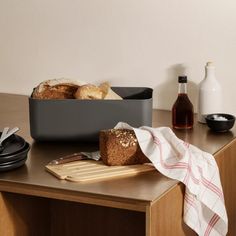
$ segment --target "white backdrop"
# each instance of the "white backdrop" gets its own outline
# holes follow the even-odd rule
[[[235,98],[236,72],[236,0],[230,0],[225,1],[217,0],[88,0],[0,0],[0,92],[23,94],[30,94],[33,88],[43,80],[63,77],[82,80],[93,83],[108,81],[113,85],[120,86],[145,86],[154,88],[154,107],[165,109],[170,109],[177,95],[177,76],[183,73],[187,74],[189,79],[189,92],[196,111],[197,91],[197,86],[204,76],[204,66],[207,61],[214,61],[216,68],[216,75],[222,86],[224,94],[224,111],[236,114]]]

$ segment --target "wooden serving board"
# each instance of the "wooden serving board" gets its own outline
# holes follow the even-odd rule
[[[76,161],[64,164],[54,165],[45,165],[47,171],[48,171],[60,179],[63,179],[75,182],[83,182],[87,181],[107,179],[124,176],[130,176],[138,174],[144,172],[155,170],[153,166],[149,164],[120,166],[108,166],[104,164],[100,161],[88,160],[79,160],[81,161]]]

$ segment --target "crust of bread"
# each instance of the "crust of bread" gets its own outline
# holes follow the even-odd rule
[[[97,86],[90,84],[88,84],[82,81],[77,81],[65,78],[59,78],[61,79],[56,79],[48,80],[41,82],[34,90],[32,94],[32,98],[39,99],[74,99],[74,98],[78,99],[101,100],[99,99],[114,100],[121,100],[122,98],[111,89],[109,83],[105,82]]]
[[[99,87],[103,93],[103,99],[108,100],[122,100],[122,97],[121,97],[112,90],[108,82],[105,82],[101,84],[100,85]]]
[[[87,85],[83,85],[78,88],[74,96],[75,96],[76,99],[83,99],[81,100],[86,99],[92,100],[99,99],[103,99],[103,93],[100,88],[94,85],[88,84]]]
[[[141,164],[151,162],[143,153],[139,145],[135,134],[133,130],[121,129],[111,129],[109,130],[101,130],[99,134],[99,148],[102,161],[107,165],[113,166],[118,165],[126,165]]]
[[[74,98],[74,95],[77,90],[80,86],[84,84],[84,82],[76,81],[70,79],[62,78],[61,79],[57,79],[47,80],[40,83],[34,90],[32,94],[32,97],[38,99],[70,99]]]

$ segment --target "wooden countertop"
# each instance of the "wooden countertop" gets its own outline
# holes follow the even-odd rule
[[[0,173],[0,191],[6,191],[60,199],[70,200],[83,202],[85,198],[91,198],[94,204],[103,204],[99,201],[106,200],[106,205],[109,206],[109,201],[115,201],[120,202],[124,205],[127,204],[127,209],[132,209],[133,203],[141,206],[134,209],[140,211],[144,211],[145,205],[157,200],[164,194],[179,182],[168,178],[155,171],[138,175],[139,176],[121,178],[87,183],[74,183],[57,179],[49,173],[45,171],[44,166],[50,161],[64,155],[80,151],[90,151],[98,149],[97,144],[79,143],[74,142],[66,143],[35,143],[30,136],[28,110],[28,97],[22,95],[0,94],[0,108],[1,112],[0,121],[0,131],[6,126],[12,127],[17,126],[21,128],[18,134],[25,138],[31,144],[31,148],[25,165],[18,169],[12,171]],[[236,135],[236,129],[226,133],[214,133],[210,131],[206,125],[195,122],[194,129],[186,131],[175,131],[176,135],[180,138],[212,154],[214,154],[234,139]],[[153,127],[167,126],[171,126],[171,113],[168,111],[154,110],[153,115]]]

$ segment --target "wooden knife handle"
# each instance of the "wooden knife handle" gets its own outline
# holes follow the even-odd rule
[[[54,160],[49,163],[49,165],[56,165],[63,164],[71,162],[80,160],[84,160],[88,158],[84,155],[80,153],[75,153],[73,154],[72,154],[65,156],[62,157]]]

